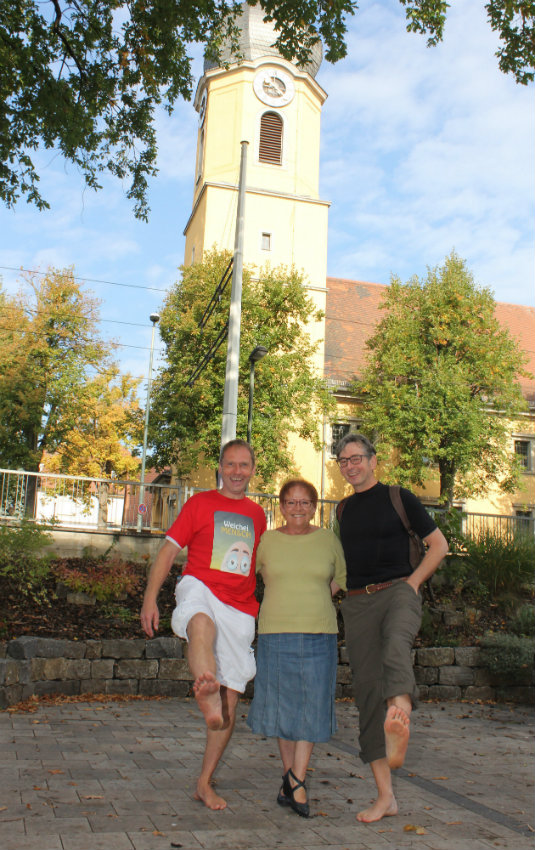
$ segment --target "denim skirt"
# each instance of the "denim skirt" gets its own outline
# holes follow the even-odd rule
[[[295,741],[326,742],[336,730],[336,721],[334,703],[337,667],[337,634],[285,633],[259,634],[257,649],[257,673],[254,682],[254,696],[248,716],[247,723],[255,734]]]

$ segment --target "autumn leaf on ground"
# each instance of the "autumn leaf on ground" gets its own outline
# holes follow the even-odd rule
[[[52,775],[59,775],[64,774],[64,771],[60,769],[49,769],[48,772]]]
[[[404,832],[415,832],[416,834],[421,835],[426,834],[426,831],[424,827],[416,825],[410,824],[408,824],[403,827]]]

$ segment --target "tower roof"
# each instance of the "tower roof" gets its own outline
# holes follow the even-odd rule
[[[273,22],[264,22],[264,10],[260,5],[250,6],[245,2],[242,6],[242,15],[235,21],[241,31],[238,42],[240,54],[244,60],[255,60],[265,56],[282,57],[275,45],[277,33]],[[300,67],[314,78],[318,72],[322,59],[322,45],[319,39],[312,49],[309,62]],[[220,62],[230,64],[236,62],[228,42],[224,42],[220,50]],[[219,63],[205,57],[204,72],[219,67]]]

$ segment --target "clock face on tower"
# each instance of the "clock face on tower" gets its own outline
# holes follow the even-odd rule
[[[281,69],[274,67],[260,69],[256,76],[253,85],[254,91],[257,97],[266,105],[282,107],[290,103],[294,96],[295,92],[295,87],[291,76]]]

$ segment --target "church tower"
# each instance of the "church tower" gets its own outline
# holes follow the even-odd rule
[[[214,248],[234,250],[241,148],[241,141],[248,141],[243,266],[260,268],[268,264],[293,266],[304,275],[308,293],[317,308],[325,314],[327,258],[328,203],[319,197],[320,110],[327,96],[315,79],[322,57],[321,42],[317,43],[308,65],[300,68],[281,57],[274,45],[277,36],[272,23],[264,23],[262,7],[245,5],[237,23],[241,30],[239,46],[241,57],[239,64],[224,47],[220,66],[207,61],[193,101],[199,117],[193,208],[184,232],[186,237],[184,261],[186,265],[202,260],[204,251]],[[309,443],[294,446],[298,465],[319,481],[322,459]],[[318,345],[314,366],[319,374],[324,374],[325,319],[307,326],[307,332]]]
[[[241,29],[240,50],[243,60],[238,64],[229,56],[222,55],[222,63],[233,62],[226,68],[205,62],[204,74],[198,85],[194,103],[199,119],[193,210],[185,229],[185,264],[201,259],[204,251],[213,247],[233,250],[234,242],[240,159],[240,142],[248,141],[244,265],[287,264],[304,271],[312,286],[325,290],[328,203],[319,198],[320,113],[327,95],[314,79],[321,62],[321,43],[317,44],[311,61],[302,70],[281,57],[273,46],[276,36],[272,23],[264,23],[262,8],[244,4],[242,16],[237,21]]]

